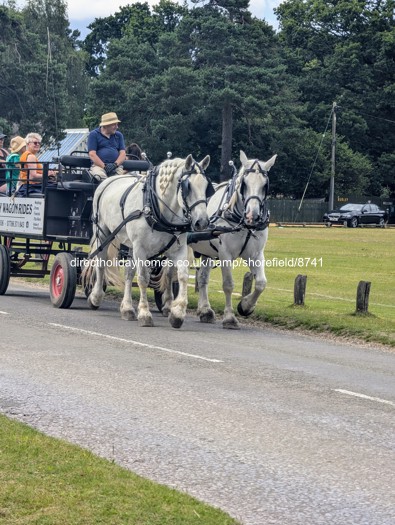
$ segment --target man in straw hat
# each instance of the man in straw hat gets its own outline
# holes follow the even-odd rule
[[[16,136],[10,140],[10,153],[6,159],[6,179],[7,183],[0,187],[0,191],[4,192],[7,191],[7,194],[10,195],[15,192],[19,178],[20,174],[20,165],[18,164],[20,160],[20,156],[26,149],[26,144],[25,139],[20,136]]]
[[[93,130],[89,133],[87,146],[90,158],[92,162],[91,173],[94,178],[98,180],[103,180],[109,176],[124,174],[122,164],[126,158],[125,145],[124,138],[121,132],[118,131],[118,125],[120,122],[115,111],[102,115],[99,127]]]

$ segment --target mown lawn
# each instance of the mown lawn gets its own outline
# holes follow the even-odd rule
[[[202,503],[187,495],[144,479],[108,461],[99,458],[87,451],[59,440],[50,438],[24,425],[0,416],[0,523],[6,525],[196,525],[237,525],[238,522],[219,510]]]
[[[281,227],[271,226],[269,233],[269,238],[265,252],[267,263],[266,271],[268,286],[260,298],[253,318],[262,320],[292,329],[298,327],[323,332],[331,332],[336,334],[395,346],[395,229],[365,228],[361,229],[306,227]],[[369,315],[355,315],[356,303],[356,292],[359,281],[371,281],[369,308]],[[212,272],[210,287],[210,299],[215,310],[219,312],[223,307],[223,295],[219,291],[221,287],[221,271],[215,268]],[[294,280],[298,274],[307,275],[305,307],[293,307]],[[241,292],[243,276],[248,270],[244,268],[236,268],[234,274],[236,283],[235,292]],[[197,301],[196,293],[190,292],[190,307],[196,307]],[[279,266],[283,260],[288,265],[293,258],[298,261],[295,266]]]

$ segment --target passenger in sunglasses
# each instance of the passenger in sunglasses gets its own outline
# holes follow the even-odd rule
[[[26,151],[21,155],[20,159],[21,167],[22,167],[20,177],[21,184],[17,193],[17,196],[26,196],[28,190],[29,194],[37,193],[41,193],[42,191],[43,166],[39,161],[37,156],[41,147],[42,137],[37,133],[30,133],[25,137],[26,147]],[[54,172],[49,171],[49,179],[53,178]],[[29,185],[27,185],[27,181],[29,181]]]

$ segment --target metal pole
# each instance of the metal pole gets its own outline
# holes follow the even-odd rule
[[[331,164],[331,172],[330,185],[329,198],[328,207],[330,211],[334,209],[334,188],[335,166],[336,142],[336,106],[337,108],[336,102],[333,102],[332,111],[332,141]]]

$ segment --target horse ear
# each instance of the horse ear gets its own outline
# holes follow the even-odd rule
[[[248,160],[247,156],[246,155],[243,150],[240,150],[240,158],[241,164],[245,167],[247,166]]]
[[[277,154],[274,155],[274,156],[264,163],[263,168],[264,170],[269,171],[270,169],[274,164],[276,160],[277,156]]]
[[[207,170],[205,169],[209,166],[211,158],[210,159],[210,155],[207,155],[200,163],[201,166],[203,170]]]
[[[186,159],[185,164],[185,168],[186,170],[190,170],[192,165],[193,159],[192,154],[189,154]]]

